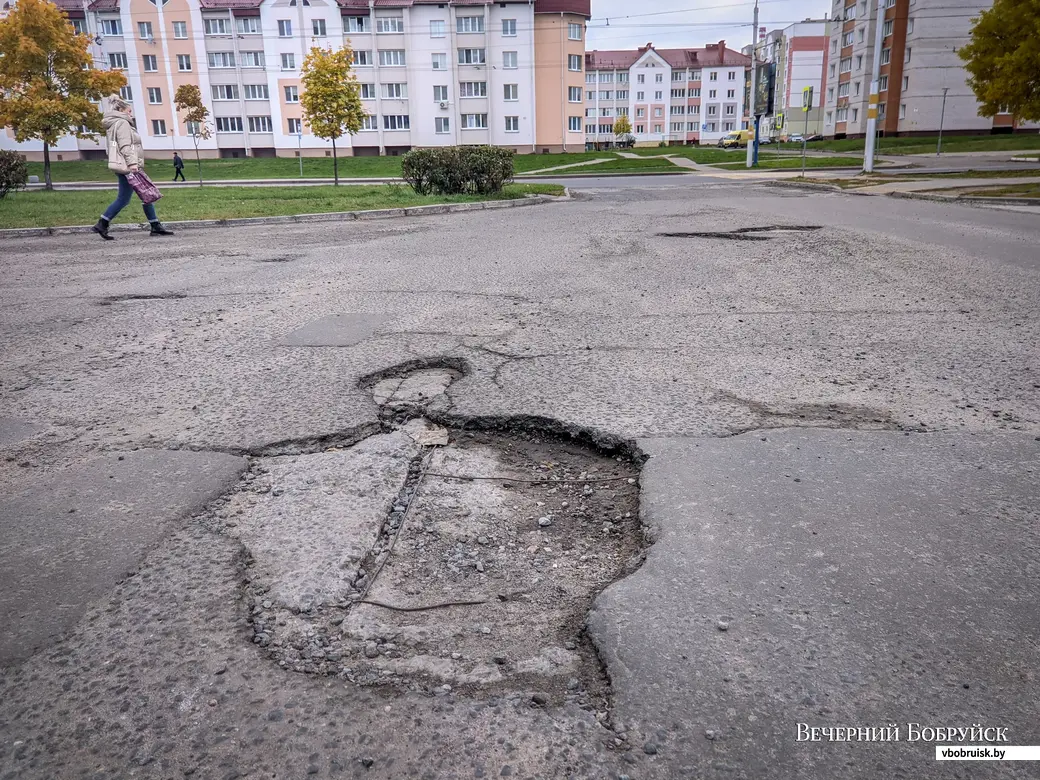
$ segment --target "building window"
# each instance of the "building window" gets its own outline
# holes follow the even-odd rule
[[[286,104],[299,103],[299,97],[298,86],[285,86],[284,89],[285,100]]]
[[[832,55],[837,53],[838,47],[838,41],[836,38],[831,40],[830,52]]]
[[[516,28],[516,19],[504,19],[502,22],[502,35],[505,37],[516,37],[517,33]]]
[[[157,72],[157,55],[143,55],[142,59],[143,61],[143,70],[146,72]]]
[[[433,85],[433,98],[434,102],[448,102],[448,85]]]
[[[861,91],[861,82],[857,81],[853,83],[853,92],[854,96],[859,96]]]
[[[1011,113],[1010,106],[1006,104],[998,105],[998,114],[1003,115],[1010,115]],[[901,106],[901,119],[904,112],[905,114],[905,106]]]
[[[688,108],[688,113],[694,115],[699,115],[700,111],[700,105],[690,105]]]
[[[882,65],[889,64],[891,59],[891,49],[889,48],[882,49],[880,63]]]
[[[487,129],[487,113],[481,114],[461,114],[461,129]]]
[[[709,105],[706,112],[708,116],[717,116],[717,110],[718,106],[714,105]]]
[[[906,31],[907,35],[912,34],[914,30],[914,19],[911,18],[907,20],[907,26]]]
[[[657,73],[659,74],[655,74],[655,83],[662,83],[663,81],[663,74]]]
[[[352,64],[355,66],[371,66],[373,63],[371,51],[363,50],[352,50]]]
[[[847,119],[848,109],[847,107],[837,108],[836,115],[836,120],[839,122],[845,122]]]
[[[582,69],[581,55],[571,54],[568,57],[568,70],[574,72],[580,72]]]
[[[586,108],[585,113],[585,117],[588,118],[593,117],[597,114],[594,108]]]
[[[288,135],[302,135],[302,120],[298,118],[288,118],[287,121]]]
[[[627,100],[629,95],[628,90],[618,90],[616,93],[616,100]]]
[[[638,134],[644,134],[645,132],[645,125],[639,124],[640,125],[636,125],[635,132]]]
[[[259,17],[243,17],[237,19],[237,32],[240,34],[261,34],[262,31]]]
[[[147,90],[149,104],[162,104],[162,95],[161,88],[155,87],[149,87]]]
[[[360,83],[360,95],[361,99],[376,99],[376,92],[375,85],[371,83]]]
[[[844,58],[840,60],[839,69],[839,73],[844,73],[851,72],[852,68],[852,58],[850,57],[848,58]]]
[[[517,52],[513,51],[505,51],[503,54],[503,69],[518,69],[518,59]]]
[[[659,107],[654,109],[654,117],[661,117],[663,114],[663,109]]]
[[[850,31],[843,35],[842,40],[842,48],[853,45],[854,39],[854,32]]]
[[[458,50],[458,64],[485,64],[486,60],[486,51],[482,48],[466,48]]]
[[[692,70],[690,73],[690,81],[701,81],[701,70]]]
[[[828,110],[825,114],[825,124],[829,125],[833,124],[833,112]]]
[[[519,116],[505,116],[505,132],[519,132]]]
[[[878,106],[878,119],[884,119],[886,115],[886,103],[880,103]]]
[[[681,82],[686,80],[686,72],[681,70],[676,70],[672,72],[671,80],[674,82]]]
[[[899,108],[898,119],[905,119],[906,115],[906,104],[900,104]]]
[[[835,88],[831,87],[827,89],[827,102],[832,102],[834,98],[834,89]]]
[[[686,98],[686,89],[671,89],[671,98]]]
[[[613,83],[614,79],[614,74],[611,72],[600,72],[598,75],[598,83]]]
[[[281,53],[281,70],[291,70],[295,68],[295,58],[294,53]]]
[[[596,72],[587,72],[585,80],[586,84],[594,84],[598,82],[598,76]]]
[[[119,94],[121,98],[129,102],[133,102],[133,94],[131,86],[127,85],[120,88]]]
[[[637,91],[636,95],[636,99],[639,101],[643,101],[645,98],[645,93],[642,91]]]
[[[580,103],[582,99],[582,89],[579,87],[568,87],[568,101],[574,103]]]
[[[215,121],[216,132],[242,132],[243,124],[241,117],[217,117]]]
[[[905,51],[905,55],[904,62],[910,62],[911,59],[912,49],[911,47],[907,47]]]
[[[100,22],[100,32],[105,36],[123,36],[121,22],[119,19],[102,19]]]
[[[568,39],[577,41],[582,39],[582,24],[570,23],[568,25]]]
[[[379,50],[379,62],[380,66],[395,67],[402,67],[406,65],[405,50]]]
[[[446,134],[450,132],[450,121],[448,117],[435,117],[435,133],[440,134]]]
[[[853,107],[851,110],[851,121],[853,122],[857,122],[858,120],[858,108]]]
[[[731,105],[727,105],[725,108],[725,116],[735,116],[735,106]]]
[[[278,20],[277,24],[279,37],[286,38],[292,37],[292,24],[291,20]]]
[[[153,30],[151,22],[138,22],[139,38],[143,40],[149,40],[153,39]]]
[[[909,82],[909,76],[905,75],[902,80],[902,90],[904,91],[908,90]]]
[[[508,102],[513,102],[518,101],[518,84],[504,84],[504,100]]]
[[[483,16],[461,16],[456,18],[456,29],[457,33],[483,33],[485,30]]]
[[[404,33],[404,28],[403,17],[379,17],[376,21],[376,33]]]
[[[736,80],[736,72],[734,71],[729,71],[728,76],[728,80],[732,81]]]
[[[246,68],[263,68],[265,64],[264,57],[264,52],[260,51],[245,51],[240,53],[241,57],[241,67]]]
[[[447,70],[447,55],[443,53],[434,53],[432,56],[432,70]]]
[[[374,131],[378,130],[377,116],[373,115],[366,115],[362,120],[362,124],[361,131]]]
[[[701,88],[691,88],[689,91],[689,96],[693,98],[700,98],[701,94]]]
[[[387,83],[382,85],[382,97],[385,99],[407,99],[407,85],[404,83]]]
[[[659,101],[663,99],[662,96],[663,95],[662,91],[655,91],[655,100]]]
[[[727,99],[731,99],[735,98],[735,90],[731,89],[727,91]]]
[[[387,115],[383,116],[383,130],[408,130],[410,127],[410,117],[407,115]]]
[[[709,74],[709,80],[714,82],[718,80],[718,73],[715,71],[711,71]]]
[[[645,83],[645,74],[639,73],[641,74],[637,74],[637,83],[641,84]]]
[[[857,32],[857,39],[859,43],[863,43],[865,39],[865,26],[861,26]]]
[[[616,111],[618,116],[628,116],[628,107],[618,107]]]
[[[197,122],[187,121],[186,120],[185,125],[188,137],[192,137],[199,136],[201,132],[201,123]]]
[[[612,100],[612,92],[605,90],[598,92],[598,96],[599,100]]]
[[[212,85],[211,89],[212,99],[215,101],[224,101],[239,100],[239,94],[238,85],[228,84],[226,85]]]
[[[839,99],[849,97],[850,84],[849,82],[845,82],[840,84],[839,83],[837,95]]]
[[[459,87],[459,94],[460,98],[478,98],[487,97],[486,82],[460,82]]]
[[[641,118],[645,116],[645,109],[643,108],[637,108],[636,111],[636,116],[640,118]]]
[[[248,125],[250,133],[269,133],[273,132],[273,126],[271,116],[250,116],[248,119]]]
[[[883,37],[887,37],[892,35],[893,29],[894,20],[890,19],[885,21],[883,25]]]
[[[69,21],[74,30],[75,34],[81,35],[86,34],[85,20],[79,19],[70,19]]]
[[[600,108],[600,117],[610,117],[614,114],[612,108]]]
[[[888,90],[888,75],[883,75],[879,77],[879,92],[884,92]]]
[[[829,67],[829,75],[832,79],[833,78],[835,77],[836,69],[836,65],[835,63],[831,63]]]
[[[446,37],[446,22],[443,20],[430,20],[430,38],[442,38]]]
[[[180,21],[175,21],[173,24],[174,39],[187,39],[188,35],[186,22]]]
[[[206,35],[229,35],[228,19],[218,18],[208,18],[204,20],[204,30]]]
[[[659,124],[656,124],[652,127],[654,127],[654,133],[662,133],[663,131],[663,125]]]
[[[362,16],[352,16],[343,18],[347,32],[356,33],[366,33],[371,30],[368,17]]]
[[[187,54],[177,54],[178,70],[181,72],[190,72],[192,69],[191,56]]]
[[[269,88],[267,84],[248,84],[243,87],[244,91],[245,100],[269,100]]]
[[[166,136],[167,132],[165,120],[160,119],[152,120],[152,136]]]
[[[111,53],[108,56],[110,68],[114,70],[127,70],[127,58],[125,53],[121,52]]]
[[[210,69],[230,68],[234,68],[234,58],[232,52],[208,52],[208,65]]]
[[[578,116],[570,116],[568,120],[568,127],[569,131],[574,132],[580,132],[582,128],[582,118]]]
[[[674,105],[670,107],[670,115],[680,115],[685,113],[685,106],[681,105]]]
[[[717,96],[717,90],[713,89],[712,89],[710,90],[709,91],[709,96],[708,94],[709,99],[715,99]]]

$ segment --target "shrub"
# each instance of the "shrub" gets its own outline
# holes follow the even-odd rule
[[[511,150],[490,146],[456,146],[412,151],[405,155],[402,164],[402,175],[417,194],[492,194],[500,192],[505,184],[512,180],[514,173],[513,154]]]
[[[28,169],[24,159],[18,152],[6,150],[0,150],[0,199],[5,198],[9,191],[24,188],[28,181]]]

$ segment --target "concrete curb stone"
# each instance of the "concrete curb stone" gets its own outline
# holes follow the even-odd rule
[[[211,220],[193,220],[163,223],[172,229],[179,230],[220,227],[234,227],[256,225],[291,224],[370,220],[430,215],[489,209],[501,209],[537,205],[544,203],[571,200],[570,192],[565,187],[564,196],[534,195],[508,200],[441,204],[376,210],[227,219]],[[0,240],[4,239],[91,233],[92,226],[81,225],[40,228],[20,228],[0,230]],[[147,224],[125,224],[111,226],[110,232],[128,232],[146,229]]]

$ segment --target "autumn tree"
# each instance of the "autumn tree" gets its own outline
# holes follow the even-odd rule
[[[614,121],[613,130],[618,142],[621,143],[628,141],[632,133],[632,126],[630,121],[626,115],[621,115]]]
[[[201,92],[198,86],[191,84],[184,84],[177,88],[174,98],[175,106],[178,112],[184,112],[183,119],[194,144],[198,169],[200,188],[203,184],[201,162],[199,151],[199,142],[211,137],[212,133],[208,119],[209,111],[203,102]]]
[[[301,78],[303,90],[300,99],[305,118],[315,136],[332,140],[335,182],[338,186],[338,163],[336,151],[336,140],[346,134],[352,135],[360,131],[365,114],[360,97],[360,88],[352,69],[353,54],[349,47],[333,50],[312,47],[303,65]]]
[[[119,90],[127,82],[122,73],[96,70],[89,49],[89,36],[75,34],[64,13],[48,0],[20,0],[0,23],[0,126],[10,126],[17,141],[38,140],[43,142],[45,185],[51,190],[50,148],[65,134],[87,139],[103,132],[99,103],[103,97]]]
[[[995,0],[991,8],[982,11],[973,22],[970,42],[958,52],[969,74],[968,83],[980,104],[979,115],[991,117],[1004,110],[1009,111],[1017,120],[1040,120],[1040,0]]]

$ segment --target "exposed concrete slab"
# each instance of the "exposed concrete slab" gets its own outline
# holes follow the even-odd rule
[[[101,459],[50,474],[0,500],[0,660],[0,666],[24,659],[71,627],[90,601],[104,594],[119,578],[132,571],[175,521],[191,513],[232,486],[246,466],[244,459],[215,453],[143,450]]]
[[[233,498],[229,531],[243,541],[255,559],[255,575],[266,587],[273,603],[293,611],[340,602],[351,589],[363,557],[373,545],[405,479],[410,461],[421,449],[407,434],[397,432],[370,437],[348,450],[266,459],[261,467],[266,472],[253,482],[253,489]]]
[[[1007,727],[1008,745],[1039,744],[1037,649],[1040,644],[1040,444],[1030,435],[916,435],[791,429],[718,440],[645,441],[650,457],[642,477],[645,518],[659,535],[642,569],[599,596],[589,622],[614,681],[618,720],[658,745],[654,776],[713,778],[966,778],[963,764],[935,761],[934,743],[907,743],[907,725]],[[798,743],[798,722],[819,726],[901,726],[901,743]],[[1035,777],[1035,767],[1003,765],[1000,777]]]
[[[316,347],[323,346],[342,347],[355,345],[372,337],[390,317],[376,314],[338,314],[322,318],[289,333],[282,341],[283,345]]]
[[[23,420],[7,417],[0,417],[0,447],[5,447],[19,442],[35,434],[43,429],[42,427]]]

